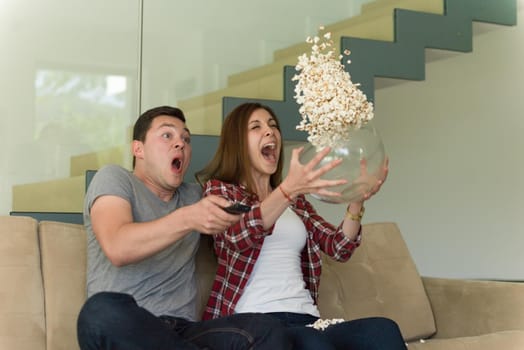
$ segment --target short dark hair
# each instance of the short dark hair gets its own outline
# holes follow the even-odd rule
[[[148,131],[151,127],[152,122],[156,117],[163,116],[169,116],[177,118],[185,123],[186,119],[182,110],[176,107],[166,106],[159,106],[148,110],[141,114],[137,120],[134,125],[133,132],[133,140],[144,142]],[[134,169],[136,160],[133,156],[133,167]]]

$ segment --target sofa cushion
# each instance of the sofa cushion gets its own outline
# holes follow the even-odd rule
[[[496,350],[500,349],[507,350],[522,350],[522,344],[524,344],[524,330],[516,330],[514,331],[505,331],[478,336],[468,337],[462,337],[447,339],[432,339],[421,342],[413,342],[408,345],[408,350]]]
[[[197,315],[201,317],[208,300],[216,273],[217,265],[217,258],[214,252],[212,235],[201,235],[200,244],[196,257],[196,273],[198,277],[197,280],[198,284]]]
[[[45,221],[41,221],[39,229],[42,259],[42,266],[44,285],[46,292],[45,304],[47,327],[47,349],[60,350],[60,349],[69,350],[79,348],[76,335],[76,323],[79,311],[86,298],[86,233],[83,225]]]
[[[29,217],[7,217],[0,217],[0,279],[2,287],[0,291],[0,349],[34,350],[45,349],[44,295],[42,282],[36,220]]]
[[[324,257],[323,262],[323,271],[320,284],[319,307],[322,318],[343,318],[347,320],[373,316],[382,316],[391,318],[398,323],[404,338],[408,340],[425,338],[430,336],[436,332],[434,319],[429,301],[424,289],[423,283],[399,230],[395,223],[375,223],[363,225],[362,243],[348,262],[340,263]]]

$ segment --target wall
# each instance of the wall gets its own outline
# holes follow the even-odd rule
[[[391,160],[390,175],[382,191],[367,204],[365,222],[394,221],[398,223],[421,273],[430,276],[521,279],[524,274],[524,258],[520,252],[524,239],[520,225],[523,208],[523,186],[519,179],[523,176],[522,142],[524,100],[521,95],[524,27],[474,26],[485,33],[475,36],[473,53],[453,55],[426,65],[427,80],[421,82],[407,82],[376,91],[376,124],[381,132]],[[0,0],[0,125],[0,214],[5,215],[10,211],[11,186],[68,176],[69,156],[123,143],[127,136],[123,126],[132,124],[138,113],[139,30],[140,4],[138,0],[89,1],[71,0]],[[355,12],[360,2],[348,1],[333,2],[328,9],[324,2],[298,2],[281,11],[277,2],[259,2],[255,16],[239,2],[228,1],[223,13],[212,4],[181,3],[144,0],[144,35],[142,108],[168,103],[222,86],[228,73],[266,62],[274,49],[287,45],[287,40],[298,42],[320,24]],[[345,208],[316,202],[320,212],[333,221],[339,221]],[[249,28],[263,34],[257,41],[239,44]],[[78,78],[83,82],[71,97],[66,89],[56,89]],[[54,72],[50,85],[40,84],[36,77],[50,70]],[[238,22],[244,30],[239,33],[234,25]],[[225,41],[226,51],[217,52]],[[524,19],[520,5],[519,23]],[[127,81],[123,90],[122,77]],[[255,60],[246,63],[250,55]]]
[[[306,1],[290,0],[284,2],[276,0],[260,0],[248,2],[236,0],[230,0],[218,2],[208,1],[202,3],[144,0],[143,89],[143,109],[201,95],[225,87],[229,75],[272,62],[274,51],[292,44],[303,42],[307,36],[315,34],[320,25],[331,23],[359,14],[361,4],[371,0],[332,0],[327,7],[323,2],[310,0]]]
[[[70,156],[99,150],[123,144],[126,140],[127,134],[123,125],[129,125],[137,112],[138,12],[138,1],[120,0],[111,1],[51,0],[42,1],[30,0],[0,0],[0,141],[0,214],[7,215],[11,208],[11,190],[13,185],[38,182],[69,177]]]
[[[273,0],[246,3],[240,0],[187,2],[164,0],[88,0],[0,0],[0,141],[0,215],[7,215],[12,207],[12,186],[70,177],[70,158],[127,144],[129,135],[128,130],[141,111],[160,104],[176,105],[178,100],[198,95],[223,87],[229,74],[270,62],[275,49],[299,42],[316,31],[319,25],[334,22],[358,13],[361,4],[370,0],[333,0],[326,6],[323,2],[291,0],[284,3]]]
[[[524,175],[524,118],[524,97],[521,85],[524,80],[524,45],[524,10],[523,1],[519,1],[518,25],[512,28],[476,23],[473,53],[440,55],[447,58],[428,63],[426,67],[426,80],[421,82],[404,82],[376,91],[375,123],[381,134],[390,158],[390,174],[381,192],[367,203],[365,222],[393,221],[398,223],[421,274],[432,276],[511,279],[524,280],[524,256],[521,248],[524,244],[522,221],[524,214],[524,186],[521,180]],[[320,212],[338,222],[341,215],[341,209],[333,215],[333,206],[319,203]]]

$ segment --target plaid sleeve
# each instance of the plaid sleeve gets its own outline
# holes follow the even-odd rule
[[[260,203],[252,194],[248,193],[245,189],[240,186],[226,183],[218,180],[210,180],[205,184],[204,191],[204,196],[211,195],[216,195],[227,199],[232,202],[239,202],[243,204],[251,206],[251,210],[249,212],[242,214],[240,221],[230,227],[223,233],[215,236],[216,246],[225,245],[234,250],[240,252],[261,244],[265,236],[272,234],[273,226],[266,230],[264,228],[261,214]]]
[[[303,216],[307,231],[312,235],[313,239],[323,253],[338,261],[347,261],[351,256],[354,250],[360,245],[361,239],[361,227],[359,230],[358,234],[354,239],[350,239],[345,236],[342,230],[342,223],[336,228],[331,224],[323,219],[316,211],[309,201],[306,200],[304,196],[300,196],[296,203],[298,210],[303,211]]]

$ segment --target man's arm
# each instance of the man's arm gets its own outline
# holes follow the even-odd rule
[[[240,215],[227,214],[222,208],[231,204],[226,199],[215,196],[207,197],[192,205],[182,207],[163,217],[152,221],[139,223],[134,222],[130,203],[121,197],[109,195],[105,195],[96,199],[91,208],[90,212],[93,231],[103,251],[114,266],[122,266],[140,261],[162,250],[179,240],[192,231],[196,231],[207,234],[214,234],[222,232],[240,219]]]

